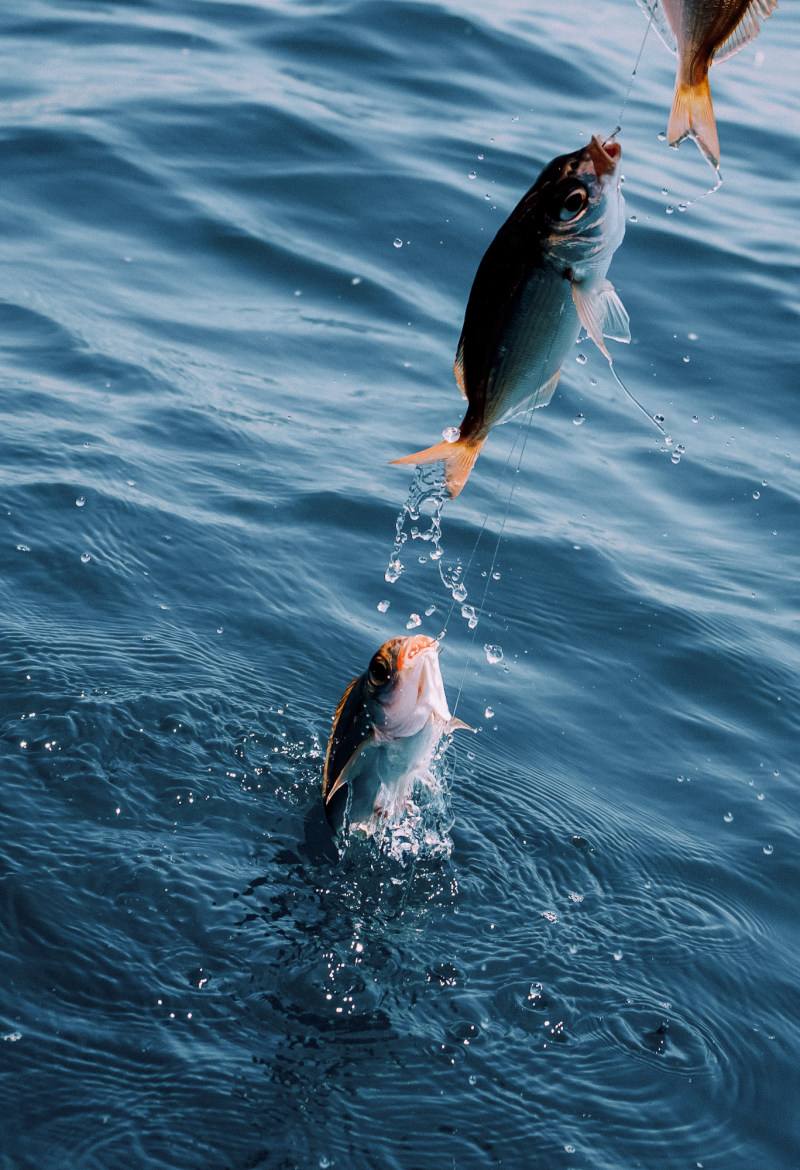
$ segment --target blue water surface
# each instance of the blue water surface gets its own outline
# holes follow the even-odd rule
[[[800,473],[798,466],[798,126],[800,13],[786,0],[753,45],[712,72],[725,182],[717,193],[685,208],[714,178],[691,142],[671,152],[664,141],[675,62],[652,32],[621,121],[628,231],[610,273],[632,318],[632,345],[613,347],[622,378],[665,422],[669,445],[625,399],[591,342],[576,345],[550,407],[493,433],[463,496],[445,508],[439,565],[425,541],[407,541],[398,582],[383,579],[411,472],[387,461],[433,442],[463,414],[450,367],[473,274],[494,232],[549,159],[615,127],[646,25],[632,0],[261,0],[25,0],[0,12],[0,281],[0,722],[3,750],[0,852],[0,1165],[5,1170],[351,1170],[796,1170],[800,1165],[799,863]],[[452,603],[442,579],[461,559],[469,604],[486,607],[474,631],[455,606],[441,657],[449,697],[479,734],[460,733],[443,771],[449,815],[405,857],[363,846],[338,861],[314,842],[323,752],[337,698],[379,644],[419,614],[421,633],[439,634]]]

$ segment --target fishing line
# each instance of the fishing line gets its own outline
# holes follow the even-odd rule
[[[650,16],[645,30],[631,75],[627,91],[624,98],[617,118],[618,128],[610,137],[614,137],[622,128],[623,116],[630,98],[647,39],[655,16],[655,5],[650,10]]]
[[[528,417],[522,435],[522,441],[514,477],[507,499],[503,517],[496,541],[491,562],[478,612],[465,662],[453,711],[454,717],[458,709],[472,655],[479,622],[483,616],[494,569],[511,506],[528,439],[534,416],[538,394],[537,390],[536,398],[528,411]],[[515,443],[506,462],[507,467],[514,449]]]
[[[627,387],[618,374],[614,365],[612,357],[608,356],[608,365],[613,377],[619,386],[631,401],[644,415],[655,428],[665,437],[667,433],[662,425],[655,416],[651,414],[648,410]]]

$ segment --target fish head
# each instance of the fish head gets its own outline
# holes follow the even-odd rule
[[[614,252],[623,240],[625,226],[624,204],[620,182],[621,147],[613,138],[602,141],[595,135],[584,148],[554,160],[539,179],[540,203],[544,220],[544,251],[548,260],[576,280],[586,280],[596,273],[604,276]]]
[[[416,735],[432,717],[445,723],[451,719],[439,664],[440,645],[435,639],[422,635],[393,638],[384,643],[372,658],[366,673],[367,702],[378,734],[386,738],[401,738]]]

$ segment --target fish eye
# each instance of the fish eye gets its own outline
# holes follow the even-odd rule
[[[583,186],[577,185],[566,196],[561,203],[559,210],[558,217],[562,222],[568,222],[576,218],[585,208],[588,202],[588,194],[586,190]]]
[[[388,682],[391,677],[392,672],[391,667],[384,658],[376,655],[371,662],[369,667],[368,678],[370,684],[376,687],[384,686]]]

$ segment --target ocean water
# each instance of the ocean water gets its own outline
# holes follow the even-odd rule
[[[631,315],[632,345],[613,347],[620,375],[665,423],[669,446],[624,397],[590,342],[576,345],[550,407],[493,432],[464,495],[443,510],[440,563],[426,541],[407,541],[398,582],[383,579],[411,474],[387,461],[435,441],[463,412],[450,369],[472,276],[491,237],[547,160],[615,127],[646,26],[633,1],[434,0],[29,0],[0,14],[2,300],[0,304],[0,723],[3,751],[0,850],[0,1167],[37,1170],[350,1170],[796,1170],[800,1166],[798,764],[800,731],[797,141],[799,12],[784,1],[756,43],[712,73],[725,184],[681,211],[713,178],[691,142],[672,152],[663,141],[675,63],[651,33],[621,121],[628,232],[609,273]],[[422,633],[438,634],[452,605],[443,581],[460,564],[477,629],[453,609],[441,660],[449,698],[479,734],[460,733],[440,770],[444,806],[433,829],[404,852],[355,847],[340,860],[319,844],[319,782],[331,713],[346,683],[416,612]]]

